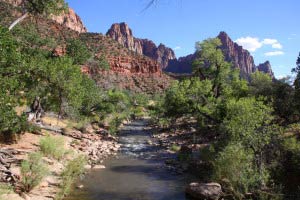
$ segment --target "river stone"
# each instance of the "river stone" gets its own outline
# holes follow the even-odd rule
[[[92,168],[95,169],[104,169],[107,168],[103,165],[96,165]]]
[[[216,183],[190,183],[187,187],[186,189],[186,193],[192,197],[196,199],[203,200],[218,200],[220,197],[222,193],[222,189],[220,184]]]

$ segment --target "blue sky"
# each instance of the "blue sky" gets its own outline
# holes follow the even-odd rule
[[[159,3],[144,11],[143,10],[150,0],[87,0],[83,1],[75,0],[66,0],[69,4],[79,15],[90,32],[99,32],[105,34],[113,23],[122,22],[126,22],[133,31],[134,37],[151,39],[157,44],[162,43],[174,49],[177,57],[184,56],[194,52],[195,42],[204,40],[204,39],[217,36],[220,31],[225,31],[235,41],[252,52],[256,65],[267,60],[271,62],[276,77],[278,77],[290,74],[291,68],[295,66],[296,59],[300,51],[300,22],[299,18],[300,0],[159,0]]]

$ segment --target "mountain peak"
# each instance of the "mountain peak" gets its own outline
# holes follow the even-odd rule
[[[155,43],[152,41],[148,39],[143,39],[135,38],[132,33],[132,31],[129,27],[125,22],[120,22],[122,23],[117,23],[113,24],[106,34],[106,35],[110,37],[122,45],[130,50],[135,52],[141,55],[144,55],[153,59],[157,61],[161,66],[163,68],[167,67],[169,60],[177,59],[176,58],[175,54],[172,49],[167,47],[163,44],[161,44],[157,47]]]

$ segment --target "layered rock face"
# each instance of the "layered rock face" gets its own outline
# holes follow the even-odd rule
[[[155,60],[160,64],[162,69],[166,68],[167,67],[170,60],[172,60],[176,59],[176,57],[174,51],[170,48],[166,47],[165,45],[161,44],[157,47],[153,41],[145,39],[139,39],[134,37],[132,31],[128,26],[126,23],[119,23],[121,24],[116,23],[111,26],[106,35],[112,38],[119,43],[130,50],[136,52],[137,54],[144,55],[151,58]]]
[[[135,52],[139,54],[143,54],[141,42],[133,37],[132,31],[128,26],[126,23],[122,23],[118,24],[116,23],[115,25],[114,23],[108,31],[106,35],[109,36],[122,45],[130,50]]]
[[[270,75],[270,76],[273,80],[275,77],[273,72],[272,69],[271,65],[269,61],[264,62],[266,63],[262,63],[257,66],[257,70],[261,72],[263,72]]]
[[[224,54],[225,58],[226,61],[232,63],[236,68],[240,69],[240,70],[242,77],[247,78],[250,74],[254,72],[256,67],[254,63],[254,60],[250,53],[241,46],[231,40],[231,38],[224,32],[219,32],[221,33],[217,36],[221,41],[222,44],[221,48]]]
[[[80,33],[84,33],[87,32],[87,28],[84,25],[81,19],[75,12],[72,8],[69,8],[67,13],[63,13],[60,15],[56,16],[52,16],[52,19],[62,25]]]
[[[120,73],[131,74],[161,74],[161,70],[159,65],[157,62],[150,59],[145,58],[141,57],[108,57],[107,60],[110,65],[112,71]]]
[[[57,16],[52,16],[51,19],[62,25],[80,33],[88,32],[87,31],[87,30],[83,23],[81,19],[75,12],[71,7],[70,9],[69,7],[68,12],[65,12]],[[22,6],[25,0],[0,0],[0,1],[11,4],[11,5],[19,7]]]

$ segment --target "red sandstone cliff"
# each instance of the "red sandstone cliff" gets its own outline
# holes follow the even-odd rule
[[[221,41],[222,45],[221,48],[223,51],[225,58],[226,61],[232,63],[234,67],[239,68],[242,76],[246,78],[252,73],[255,71],[256,67],[254,63],[254,60],[250,53],[241,46],[231,40],[231,38],[224,32],[219,32],[221,33],[217,36]]]
[[[170,48],[166,47],[165,45],[161,44],[157,47],[153,41],[145,39],[139,39],[134,37],[132,31],[128,26],[126,23],[116,23],[111,26],[106,35],[112,38],[119,43],[130,50],[136,52],[137,54],[144,55],[151,58],[155,60],[160,64],[162,69],[166,68],[167,67],[170,60],[172,60],[176,59],[176,57],[174,51]]]

